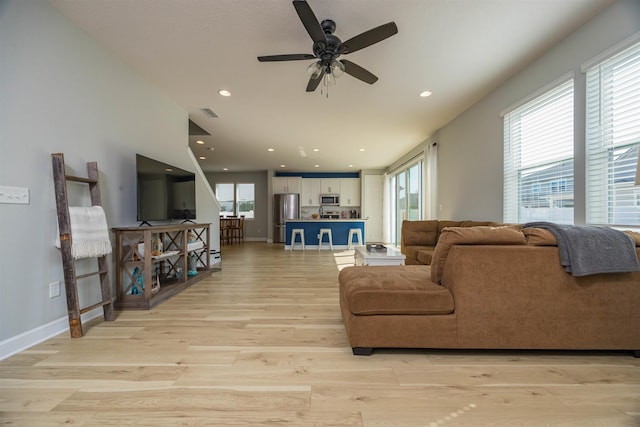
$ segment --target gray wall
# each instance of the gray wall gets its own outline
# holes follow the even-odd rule
[[[214,191],[216,183],[255,183],[255,206],[254,219],[245,221],[245,240],[262,241],[266,241],[270,229],[269,219],[270,205],[268,183],[270,179],[267,171],[260,171],[256,172],[244,172],[204,173]]]
[[[185,111],[71,24],[44,0],[0,0],[0,185],[30,188],[30,205],[0,204],[0,358],[67,328],[65,296],[49,299],[49,282],[63,281],[61,258],[58,250],[53,246],[57,224],[50,153],[63,152],[69,173],[86,177],[86,162],[98,161],[102,199],[110,227],[136,225],[135,154],[140,153],[191,171],[198,169],[188,151],[188,117]],[[204,222],[217,221],[218,213],[215,203],[207,194],[204,177],[197,180],[198,220]],[[70,197],[74,205],[88,200],[86,189],[70,186]],[[99,295],[97,284],[92,291],[80,291],[80,299],[85,306]],[[94,269],[82,260],[78,265],[79,270]]]
[[[576,179],[575,200],[576,224],[583,224],[585,219],[584,170],[584,107],[585,79],[580,70],[582,64],[637,32],[640,31],[640,0],[619,0],[594,19],[557,45],[525,69],[441,129],[437,138],[439,145],[438,184],[439,206],[439,218],[448,219],[502,220],[503,190],[503,125],[500,112],[545,85],[568,72],[575,71],[575,140],[576,154],[575,175]]]

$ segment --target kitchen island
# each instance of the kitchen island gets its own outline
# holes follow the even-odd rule
[[[285,249],[289,251],[291,244],[291,233],[292,229],[304,229],[306,249],[318,249],[318,236],[320,228],[328,228],[332,230],[333,249],[344,249],[348,248],[348,240],[349,230],[353,228],[361,230],[364,244],[365,235],[364,230],[365,219],[294,219],[286,220],[286,234]],[[296,244],[294,249],[298,250],[301,246]],[[327,241],[325,236],[323,248]]]

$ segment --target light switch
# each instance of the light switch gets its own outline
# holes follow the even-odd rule
[[[9,204],[29,204],[29,188],[18,187],[0,186],[0,203]]]

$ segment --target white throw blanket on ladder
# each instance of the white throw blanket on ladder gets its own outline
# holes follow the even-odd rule
[[[105,213],[101,206],[94,206],[90,207],[69,207],[71,231],[71,239],[72,243],[71,250],[72,256],[77,259],[102,256],[112,252],[112,248],[109,236]],[[60,248],[59,230],[56,236],[56,247]]]

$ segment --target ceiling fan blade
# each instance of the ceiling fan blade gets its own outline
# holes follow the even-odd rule
[[[375,75],[358,65],[350,61],[341,58],[341,62],[344,64],[345,68],[344,72],[364,82],[371,84],[375,83],[379,79]]]
[[[396,24],[394,22],[390,22],[379,26],[353,37],[350,39],[342,43],[340,47],[340,52],[343,54],[351,53],[369,46],[379,42],[397,33],[398,31]]]
[[[322,69],[321,73],[315,78],[312,76],[309,80],[308,84],[306,88],[306,92],[311,92],[315,91],[315,90],[323,79],[326,70]]]
[[[315,42],[321,42],[326,44],[326,38],[323,30],[320,24],[308,3],[303,0],[295,0],[292,2],[301,21],[311,38]]]
[[[259,56],[257,61],[263,62],[286,61],[298,60],[302,60],[315,59],[315,56],[311,54],[286,54],[282,55]]]

